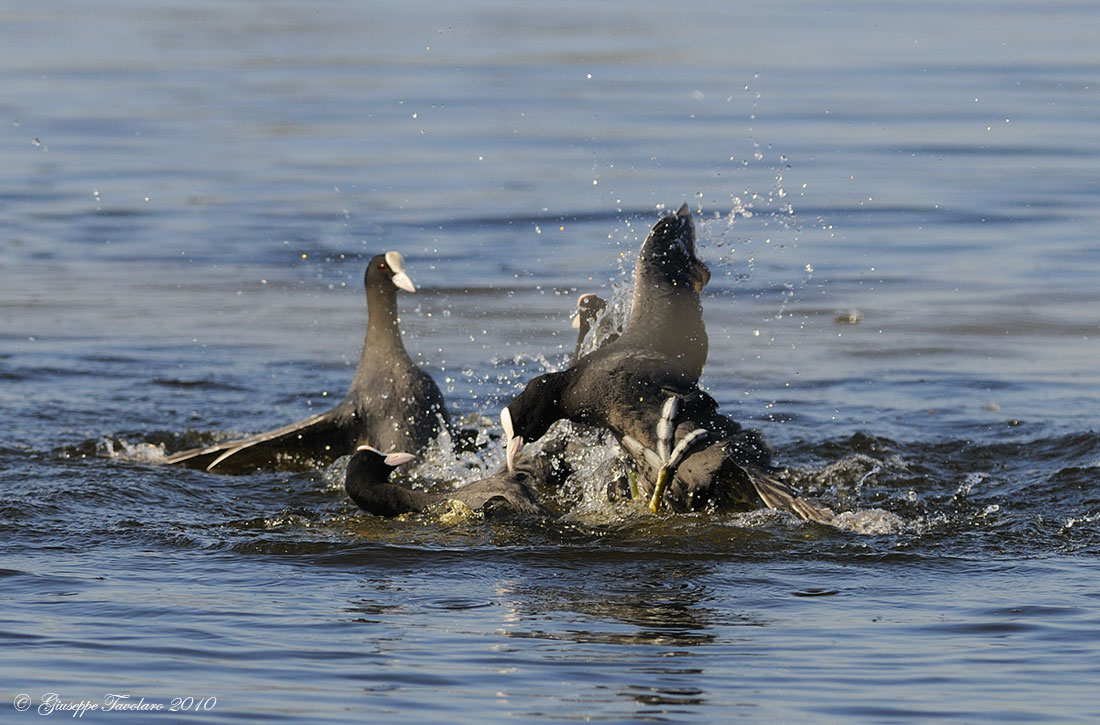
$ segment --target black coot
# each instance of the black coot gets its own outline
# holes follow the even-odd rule
[[[737,422],[719,412],[715,399],[697,387],[708,347],[699,294],[709,279],[709,269],[696,257],[694,223],[686,205],[659,220],[644,241],[634,272],[634,291],[629,319],[622,336],[578,360],[567,370],[535,377],[501,413],[506,437],[530,441],[540,439],[554,422],[561,419],[608,428],[638,463],[640,494],[650,496],[652,509],[667,501],[676,511],[743,501],[791,511],[805,518],[826,520],[832,516],[803,501],[772,475],[769,449],[758,432],[743,429]],[[679,462],[670,459],[673,450],[686,439]],[[668,491],[652,492],[663,475]]]
[[[364,276],[368,313],[368,324],[361,356],[348,392],[343,401],[332,409],[271,431],[210,446],[182,451],[166,457],[167,463],[181,463],[210,470],[232,457],[238,465],[263,466],[288,457],[326,462],[350,453],[359,445],[368,445],[383,451],[422,451],[449,423],[442,393],[430,376],[412,363],[403,345],[398,325],[397,289],[415,293],[415,288],[405,271],[403,254],[391,250],[370,259]]]

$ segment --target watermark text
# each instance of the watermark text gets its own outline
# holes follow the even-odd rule
[[[100,712],[118,713],[127,712],[209,712],[216,708],[217,698],[212,696],[206,697],[174,697],[166,699],[152,699],[120,693],[107,693],[98,699],[75,699],[67,698],[56,692],[46,692],[38,700],[27,694],[17,695],[13,701],[13,708],[19,712],[32,711],[42,716],[70,716],[74,718],[83,718],[87,713]]]

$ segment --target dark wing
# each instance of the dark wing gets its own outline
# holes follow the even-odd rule
[[[353,444],[346,416],[339,407],[275,429],[244,438],[225,441],[209,446],[185,450],[167,456],[164,462],[211,470],[218,466],[228,468],[222,464],[232,457],[236,468],[270,466],[275,463],[292,463],[297,458],[299,465],[311,461],[330,461],[349,452]]]
[[[803,519],[823,523],[832,523],[835,515],[829,508],[815,504],[804,498],[800,497],[788,486],[773,476],[758,468],[753,467],[747,469],[748,476],[757,494],[769,509],[791,512]]]

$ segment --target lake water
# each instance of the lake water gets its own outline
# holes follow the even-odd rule
[[[1083,2],[763,3],[246,3],[45,0],[0,8],[0,412],[0,711],[4,722],[71,716],[74,703],[96,704],[81,719],[143,721],[150,711],[105,713],[111,694],[187,711],[159,714],[188,722],[835,721],[1086,721],[1100,719],[1100,284],[1100,6]],[[546,499],[564,518],[531,526],[434,516],[388,521],[359,514],[341,491],[341,468],[220,475],[158,464],[164,453],[203,437],[263,431],[325,408],[343,395],[358,357],[365,321],[361,272],[373,252],[402,250],[418,294],[400,297],[405,344],[442,386],[453,415],[496,435],[496,412],[533,375],[565,365],[574,338],[568,317],[580,291],[624,301],[637,246],[660,212],[689,202],[713,278],[703,297],[712,350],[702,382],[728,413],[764,431],[792,482],[843,514],[835,529],[764,511],[657,516],[601,503],[592,491],[611,449],[593,445],[590,472]],[[423,466],[462,481],[501,463],[499,444],[457,459],[440,451]]]

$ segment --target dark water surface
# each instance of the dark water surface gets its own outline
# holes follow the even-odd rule
[[[54,1],[0,8],[0,412],[0,720],[37,719],[44,697],[99,705],[81,719],[142,721],[149,713],[102,713],[108,694],[187,708],[186,721],[417,722],[823,720],[1091,721],[1100,718],[1100,353],[1100,45],[1100,6],[1081,2],[843,3],[461,3],[78,3]],[[596,291],[623,304],[637,246],[661,210],[691,203],[713,278],[703,297],[712,349],[703,382],[728,412],[764,431],[793,482],[843,514],[836,529],[765,511],[654,516],[601,502],[595,490],[613,450],[594,444],[579,476],[547,500],[564,518],[528,526],[437,514],[390,522],[359,514],[340,489],[342,468],[219,475],[161,465],[164,454],[203,438],[265,430],[328,407],[343,395],[358,357],[365,321],[361,271],[373,252],[400,249],[419,292],[400,297],[406,344],[442,386],[453,414],[496,435],[496,413],[526,379],[564,364],[573,340],[568,318],[578,292]],[[431,453],[422,470],[463,481],[502,461],[495,442],[478,454]]]

